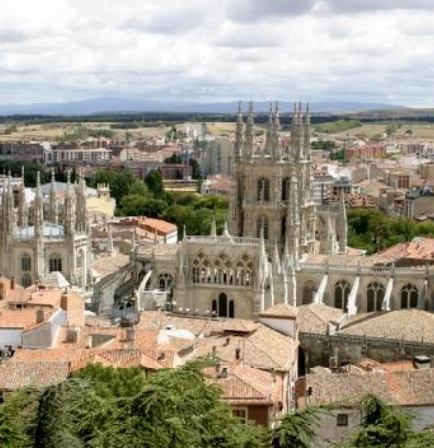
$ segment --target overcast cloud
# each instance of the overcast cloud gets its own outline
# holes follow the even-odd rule
[[[434,107],[434,0],[138,0],[16,0],[0,2],[0,104],[69,101],[105,95],[135,95],[155,100],[222,101],[241,98],[266,99],[270,98],[380,102]]]

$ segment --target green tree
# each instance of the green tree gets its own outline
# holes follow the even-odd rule
[[[393,448],[405,447],[411,436],[410,425],[410,418],[396,407],[386,404],[377,397],[368,394],[362,401],[362,408],[363,418],[361,428],[355,435],[347,446],[357,448]]]
[[[165,158],[164,161],[167,164],[181,164],[182,162],[181,156],[179,154],[175,153],[174,153],[169,157]]]
[[[152,170],[146,175],[145,180],[145,182],[150,192],[152,192],[156,197],[161,196],[159,197],[163,196],[164,192],[164,186],[162,176],[160,171],[156,170]]]
[[[320,409],[311,407],[285,415],[282,419],[279,426],[273,433],[272,444],[273,448],[310,448],[316,440],[315,429],[319,422],[319,418]]]

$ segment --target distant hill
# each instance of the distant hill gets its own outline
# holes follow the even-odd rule
[[[150,101],[145,99],[132,97],[98,97],[91,99],[71,102],[57,103],[21,104],[0,105],[0,115],[87,115],[107,113],[139,113],[144,112],[187,113],[234,114],[237,110],[238,102],[224,102],[204,103],[182,102],[169,101],[165,102]],[[310,104],[311,111],[318,113],[343,112],[347,113],[352,112],[390,109],[398,106],[387,104],[355,102],[334,102],[314,102]],[[281,113],[291,112],[293,108],[293,103],[288,101],[281,101],[279,104]],[[269,102],[255,102],[255,112],[263,113],[268,111]]]

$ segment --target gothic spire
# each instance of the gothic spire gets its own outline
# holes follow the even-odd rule
[[[246,125],[245,129],[244,148],[244,153],[245,157],[252,157],[254,152],[254,146],[253,148],[254,143],[253,139],[254,129],[253,131],[254,126],[253,107],[253,103],[251,100],[248,105],[248,112]]]
[[[76,196],[76,226],[78,231],[85,231],[87,226],[87,221],[86,198],[86,185],[84,177],[80,169],[78,177],[78,185],[76,188],[77,193]]]
[[[273,255],[273,259],[272,264],[274,273],[279,274],[282,272],[282,268],[279,254],[279,250],[277,242],[277,239],[275,242]]]
[[[298,260],[299,252],[300,228],[300,218],[299,201],[298,182],[295,167],[293,165],[290,188],[289,207],[289,215],[288,217],[290,238],[289,242],[291,255],[293,256],[294,260]]]
[[[264,151],[264,154],[269,155],[273,154],[273,144],[274,128],[273,107],[272,103],[270,101],[269,108],[269,116],[267,128],[266,139]]]
[[[280,125],[279,110],[278,101],[276,101],[275,104],[274,118],[273,127],[273,158],[276,160],[280,159],[281,153],[280,154],[279,141],[279,135]]]
[[[43,234],[43,225],[44,221],[43,206],[43,200],[41,188],[40,176],[40,172],[38,170],[37,174],[36,187],[36,193],[34,201],[34,212],[35,216],[34,221],[35,237],[42,236]]]
[[[53,168],[51,171],[51,177],[50,202],[49,204],[50,208],[50,221],[54,224],[58,224],[58,209],[57,194],[57,190],[55,178],[55,173]]]
[[[64,224],[65,230],[65,234],[72,235],[75,231],[75,209],[74,198],[72,194],[71,187],[71,177],[70,170],[68,170],[67,175],[67,187],[65,195],[64,208],[64,214],[65,220]]]
[[[216,221],[214,216],[211,224],[211,230],[210,235],[211,237],[215,237],[217,236]]]
[[[18,213],[18,226],[21,228],[26,227],[28,224],[28,209],[27,205],[25,188],[24,179],[24,166],[22,167],[21,176],[21,181],[19,194]]]
[[[347,217],[346,206],[344,196],[342,192],[339,208],[338,220],[339,238],[339,253],[347,253],[348,249],[347,248],[347,238],[348,228]]]
[[[238,111],[238,115],[236,127],[235,142],[235,158],[238,159],[242,157],[243,155],[243,129],[244,125],[242,113],[242,108],[241,101],[239,102]]]

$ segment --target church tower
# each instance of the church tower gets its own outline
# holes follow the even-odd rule
[[[281,147],[279,136],[280,122],[278,104],[270,105],[265,139],[262,143],[254,138],[254,126],[253,103],[249,102],[243,140],[242,138],[244,124],[240,107],[237,122],[235,142],[235,173],[230,197],[229,228],[233,236],[259,238],[262,232],[268,256],[271,260],[275,243],[281,255],[286,241],[292,256],[297,259],[307,252],[312,252],[314,248],[315,230],[314,225],[315,211],[312,178],[312,165],[310,153],[310,122],[308,105],[303,112],[301,103],[295,104],[292,119],[290,144],[288,148]]]

